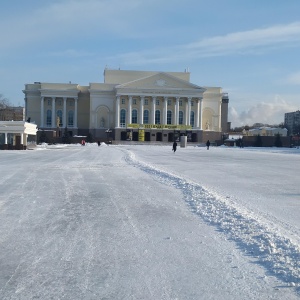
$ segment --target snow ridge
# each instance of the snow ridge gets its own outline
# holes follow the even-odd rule
[[[290,286],[300,287],[300,250],[299,246],[283,236],[278,234],[265,223],[247,213],[236,208],[222,197],[215,195],[202,187],[198,184],[187,180],[169,172],[164,171],[152,165],[137,160],[132,152],[127,150],[125,161],[129,164],[153,176],[160,183],[175,187],[183,193],[184,199],[190,206],[193,212],[200,216],[203,220],[211,225],[215,226],[224,233],[227,238],[236,242],[240,249],[250,256],[254,258],[273,275],[285,282]]]

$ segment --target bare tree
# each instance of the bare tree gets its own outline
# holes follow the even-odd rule
[[[0,121],[5,121],[14,119],[13,115],[13,108],[12,108],[10,103],[8,99],[6,98],[1,94],[0,95]]]
[[[6,98],[1,94],[0,95],[0,109],[4,109],[11,106],[9,100]]]

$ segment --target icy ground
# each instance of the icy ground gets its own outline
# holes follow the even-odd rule
[[[171,146],[120,145],[105,145],[87,144],[87,146],[43,145],[35,150],[19,151],[0,151],[0,299],[220,299],[300,299],[300,184],[300,149],[268,149],[212,147],[209,151],[202,147],[179,148],[175,155],[171,150]]]

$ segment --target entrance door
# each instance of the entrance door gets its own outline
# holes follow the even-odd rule
[[[150,132],[145,132],[145,141],[150,141]]]
[[[157,132],[156,135],[156,141],[162,141],[162,133],[161,132]]]

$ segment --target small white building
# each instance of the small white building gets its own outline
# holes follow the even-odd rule
[[[38,125],[22,121],[0,121],[0,149],[4,149],[26,150],[28,143],[28,138],[31,136],[36,136],[37,130],[37,126]]]
[[[274,136],[278,134],[279,134],[282,136],[287,136],[287,129],[285,128],[279,128],[265,127],[261,127],[259,128],[251,129],[247,131],[244,128],[243,133],[243,135],[250,136],[258,136],[256,135],[265,136]]]

